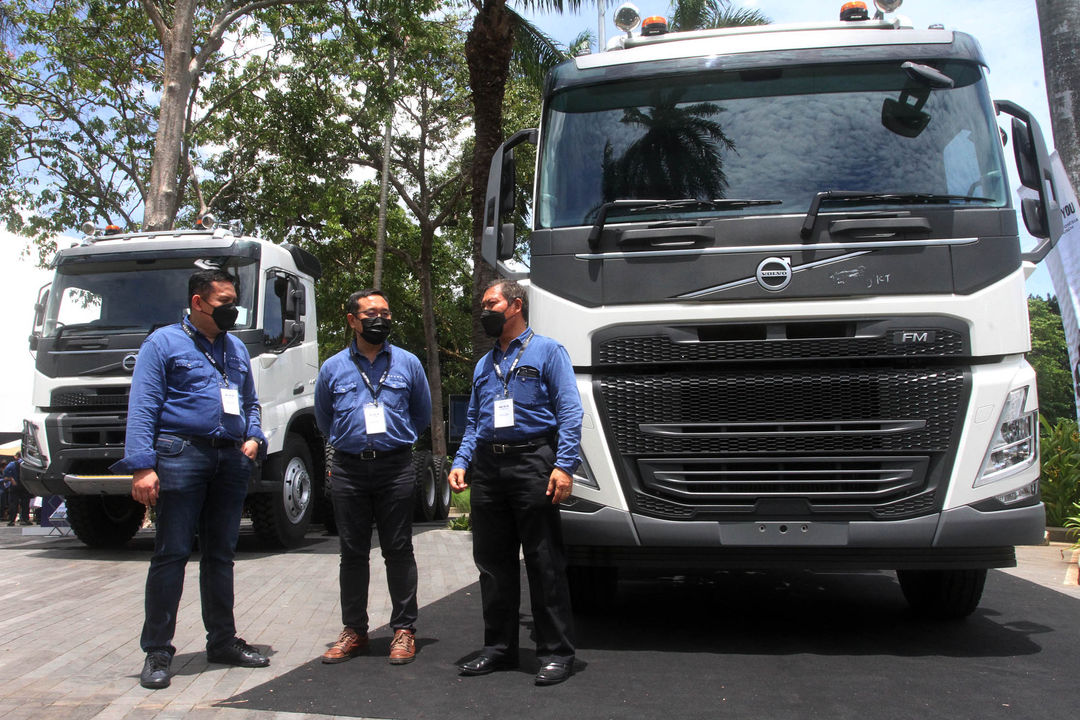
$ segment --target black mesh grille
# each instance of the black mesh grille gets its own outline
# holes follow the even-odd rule
[[[936,468],[953,448],[966,397],[964,368],[916,369],[871,367],[854,369],[777,370],[772,372],[713,371],[601,376],[596,380],[607,429],[635,492],[631,493],[636,512],[675,519],[729,513],[861,513],[868,519],[895,519],[929,513],[935,509]]]
[[[959,332],[945,329],[933,330],[935,337],[934,342],[902,344],[894,343],[891,337],[867,337],[804,339],[732,340],[717,342],[675,342],[671,338],[659,335],[615,338],[598,343],[596,363],[603,365],[654,364],[689,362],[838,358],[862,357],[867,358],[960,356],[964,351],[964,338]]]
[[[53,391],[50,406],[53,411],[88,409],[126,411],[128,404],[129,386],[116,387],[62,388]]]
[[[621,453],[626,455],[768,453],[799,455],[815,453],[946,451],[961,407],[964,388],[964,371],[954,368],[928,370],[881,369],[716,373],[601,376],[599,385],[610,430]],[[857,423],[864,431],[846,432],[844,423]],[[743,431],[718,432],[743,424]],[[890,430],[907,422],[913,428]],[[880,425],[881,431],[865,430],[866,426]],[[707,437],[711,429],[718,429],[717,437]],[[821,431],[806,431],[812,425]],[[828,422],[837,423],[831,431]]]

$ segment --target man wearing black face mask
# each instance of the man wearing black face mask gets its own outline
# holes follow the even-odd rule
[[[339,578],[343,631],[322,658],[324,663],[341,663],[367,648],[369,559],[373,521],[378,531],[392,605],[390,623],[394,633],[389,656],[390,664],[406,664],[415,658],[415,623],[417,619],[417,572],[412,543],[412,521],[415,481],[411,458],[411,446],[430,423],[431,403],[427,378],[416,356],[388,342],[392,317],[385,294],[375,289],[355,292],[348,298],[346,320],[355,337],[348,347],[326,360],[319,372],[315,397],[315,410],[318,427],[334,449],[331,467],[333,510],[339,534],[341,555]]]
[[[196,271],[189,280],[190,314],[179,323],[159,329],[148,337],[140,349],[133,375],[128,410],[124,459],[112,466],[113,472],[133,474],[132,498],[156,509],[155,547],[145,587],[145,619],[140,643],[147,654],[139,682],[148,689],[161,689],[170,685],[169,671],[175,648],[172,644],[187,562],[197,531],[200,541],[200,587],[208,662],[260,668],[270,664],[266,656],[236,636],[234,617],[233,562],[244,501],[253,464],[265,441],[261,428],[261,414],[250,369],[249,353],[242,342],[228,333],[238,318],[236,280],[224,270]]]
[[[480,360],[475,369],[465,432],[449,475],[449,484],[456,493],[471,485],[474,560],[479,571],[484,623],[484,647],[477,656],[460,666],[462,676],[476,676],[517,667],[519,632],[519,551],[523,554],[527,572],[539,665],[535,685],[555,685],[571,676],[575,660],[569,595],[558,505],[572,494],[573,473],[580,462],[578,451],[583,413],[573,369],[567,352],[557,341],[534,333],[527,323],[527,294],[518,283],[502,279],[491,282],[483,296],[481,322],[487,335],[496,338],[494,348]]]

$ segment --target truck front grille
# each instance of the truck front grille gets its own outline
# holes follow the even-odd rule
[[[596,382],[607,432],[617,450],[637,511],[662,517],[772,511],[798,514],[861,513],[877,519],[905,517],[932,511],[943,460],[950,453],[966,397],[965,371],[961,368],[917,368],[870,367],[814,370],[776,369],[770,372],[714,371],[599,376]]]
[[[114,386],[110,387],[66,387],[57,389],[52,392],[49,410],[55,412],[89,410],[126,412],[130,390],[129,386]]]

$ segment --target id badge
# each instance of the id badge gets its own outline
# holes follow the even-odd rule
[[[375,404],[366,404],[364,407],[364,412],[366,431],[367,435],[386,433],[386,420],[383,407]]]
[[[512,398],[495,399],[494,410],[494,427],[499,428],[514,427],[514,407]]]
[[[224,388],[220,388],[222,405],[223,410],[225,414],[234,415],[240,415],[239,393],[237,388]]]

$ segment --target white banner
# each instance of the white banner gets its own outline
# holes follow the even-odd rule
[[[1080,220],[1076,196],[1058,155],[1055,150],[1051,156],[1054,183],[1063,218],[1064,231],[1057,245],[1047,256],[1045,261],[1059,303],[1074,381],[1074,401],[1077,407],[1077,415],[1080,420],[1080,299],[1077,294],[1080,289]]]

